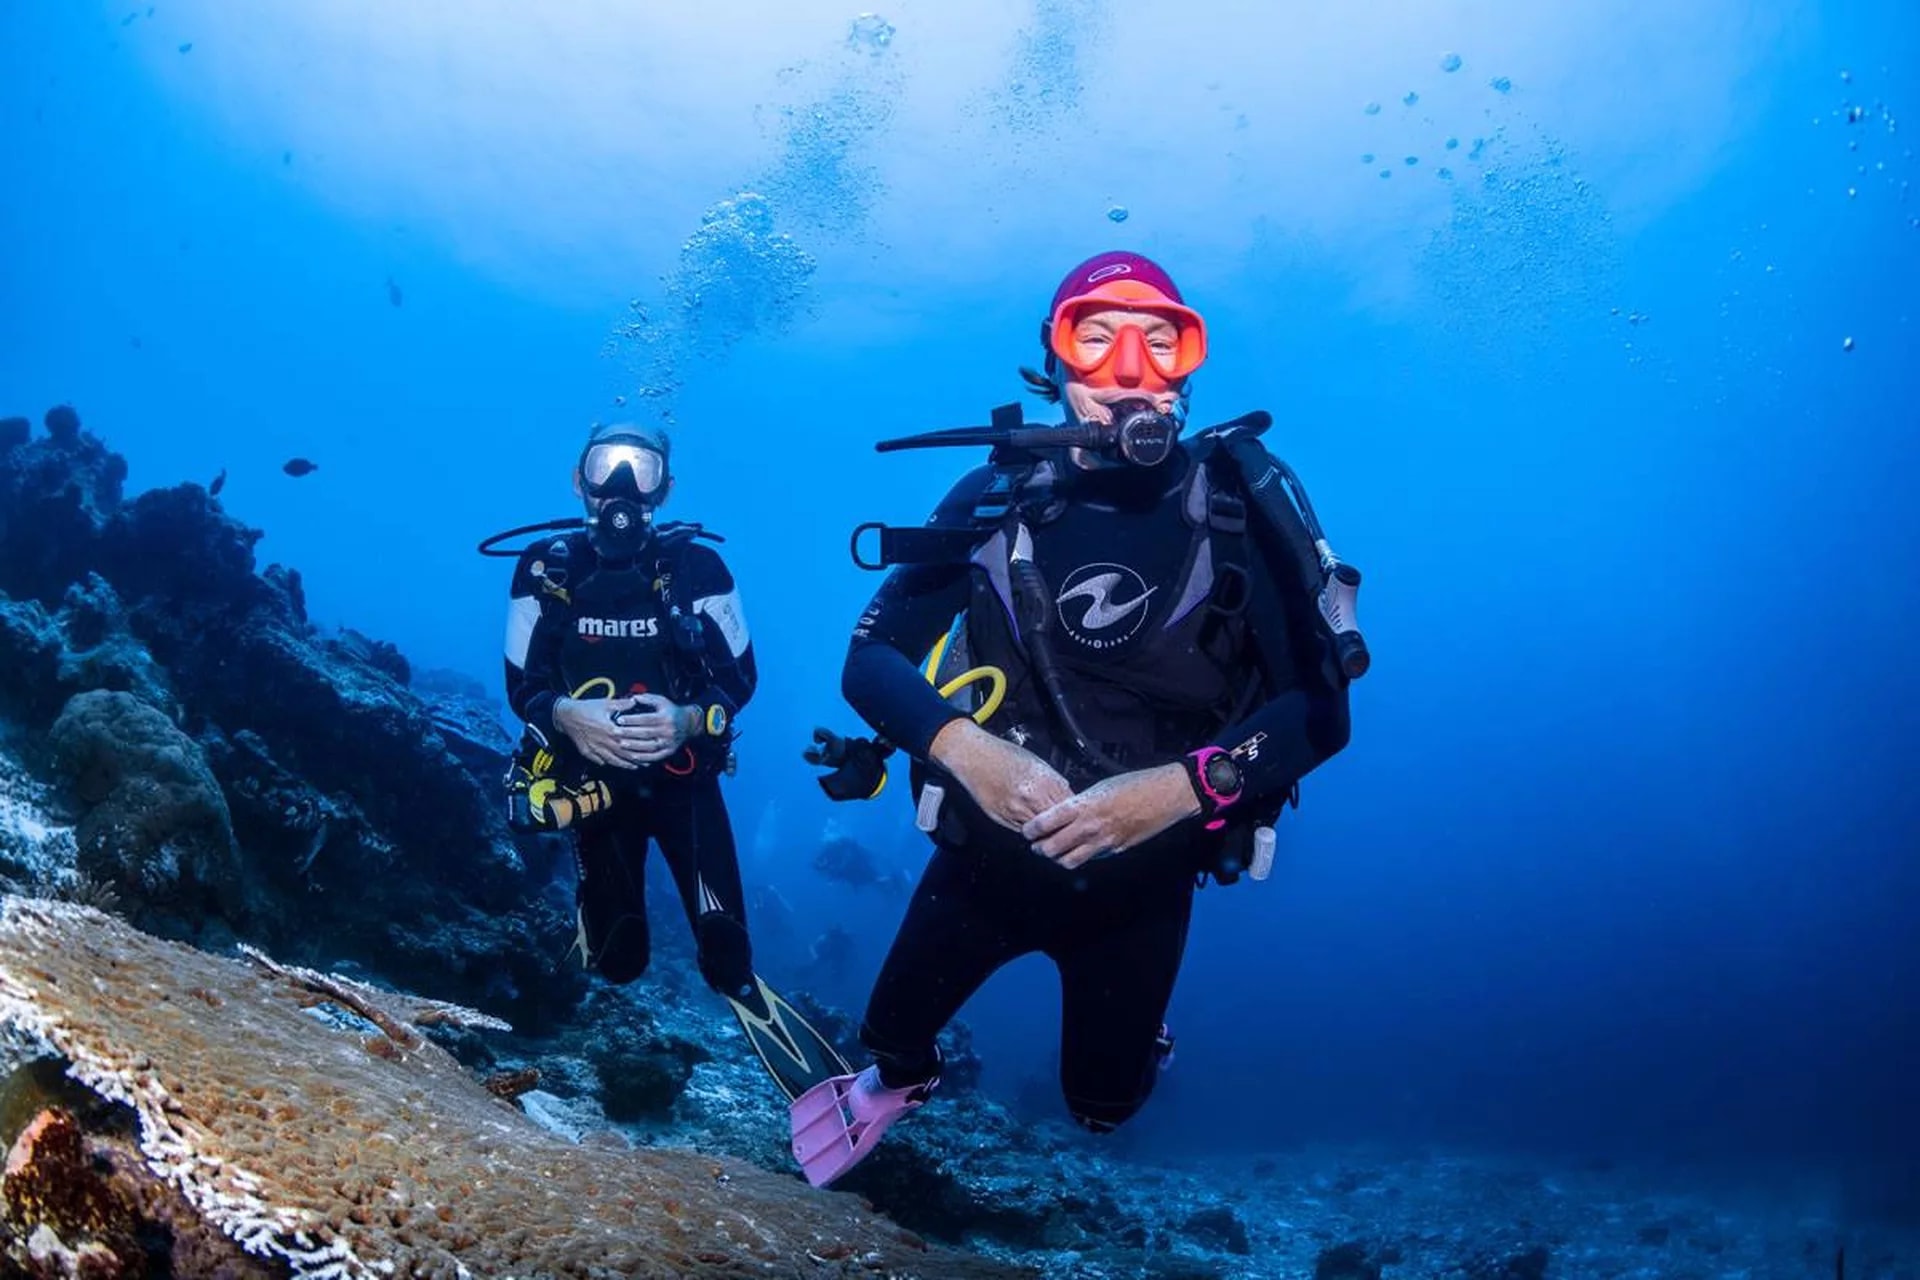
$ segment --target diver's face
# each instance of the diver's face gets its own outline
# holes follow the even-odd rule
[[[572,487],[576,497],[581,499],[589,515],[597,515],[608,498],[595,498],[587,492],[582,472],[577,466],[572,473]],[[650,510],[663,506],[668,500],[675,482],[673,477],[668,476],[658,494],[657,499],[647,504]]]
[[[1110,405],[1126,399],[1148,399],[1160,413],[1172,412],[1179,395],[1157,366],[1172,362],[1178,350],[1180,333],[1173,320],[1153,312],[1116,307],[1087,312],[1076,320],[1071,334],[1076,359],[1069,363],[1065,392],[1070,410],[1079,421],[1103,423],[1111,421]],[[1090,369],[1084,374],[1073,367],[1077,364]]]

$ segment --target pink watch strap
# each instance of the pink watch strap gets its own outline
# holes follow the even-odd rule
[[[1229,754],[1226,750],[1217,746],[1207,745],[1189,754],[1189,758],[1194,761],[1193,777],[1201,792],[1213,803],[1215,817],[1204,825],[1207,830],[1217,830],[1225,825],[1225,820],[1219,813],[1240,799],[1241,791],[1237,790],[1231,793],[1221,793],[1214,788],[1207,777],[1207,766],[1214,757]]]

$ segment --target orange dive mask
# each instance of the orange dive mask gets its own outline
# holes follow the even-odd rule
[[[1058,359],[1087,385],[1099,387],[1121,387],[1151,392],[1170,391],[1204,362],[1207,349],[1205,325],[1198,313],[1138,281],[1126,280],[1103,284],[1092,292],[1064,300],[1055,311],[1049,327],[1050,347]],[[1172,326],[1172,334],[1159,330],[1150,336],[1142,323],[1122,323],[1111,329],[1103,325],[1082,334],[1080,323],[1094,313],[1117,310],[1141,313],[1163,319]]]

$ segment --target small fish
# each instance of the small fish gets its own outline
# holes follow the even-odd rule
[[[122,21],[120,25],[124,28],[132,23],[138,16],[138,12],[130,12]]]
[[[130,345],[136,349],[140,349],[143,345],[140,337],[136,335],[130,338]]]
[[[193,46],[193,42],[184,42],[178,48],[178,53],[185,54],[191,52]]]
[[[403,295],[401,289],[392,278],[388,277],[386,281],[386,286],[390,304],[396,308],[402,307]]]
[[[285,150],[282,157],[283,166],[292,164],[293,154],[291,150]]]
[[[227,476],[227,471],[223,468],[209,486],[208,492],[210,497],[218,495],[223,489]]]
[[[317,464],[304,458],[296,457],[286,462],[283,467],[283,471],[289,476],[298,477],[307,475],[319,469]]]

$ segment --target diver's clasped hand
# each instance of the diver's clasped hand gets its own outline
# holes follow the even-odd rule
[[[1114,776],[1076,795],[1064,777],[1039,757],[965,719],[955,719],[935,736],[930,754],[935,763],[952,775],[991,819],[1025,836],[1034,851],[1071,870],[1094,858],[1131,849],[1202,810],[1183,765],[1173,764]]]
[[[1044,760],[964,718],[957,718],[941,729],[932,742],[930,755],[935,763],[952,775],[990,818],[1001,826],[1017,831],[1036,816],[1072,796],[1070,784]]]
[[[1172,764],[1110,777],[1080,793],[1066,797],[1024,823],[1019,829],[1034,851],[1071,870],[1102,854],[1120,853],[1151,839],[1183,819],[1199,814],[1202,808],[1183,766]]]
[[[587,762],[605,767],[636,768],[642,763],[640,756],[645,736],[637,724],[624,724],[616,717],[636,704],[637,698],[589,699],[561,698],[554,705],[552,716],[556,728],[566,735]]]
[[[615,713],[615,722],[619,728],[637,730],[638,750],[634,758],[641,764],[653,764],[665,761],[681,749],[692,735],[699,714],[695,709],[681,706],[659,695],[644,694],[630,700],[629,709]]]
[[[682,747],[691,733],[690,711],[654,694],[615,699],[559,699],[552,712],[555,725],[569,738],[586,761],[602,766],[633,769],[667,760]]]

